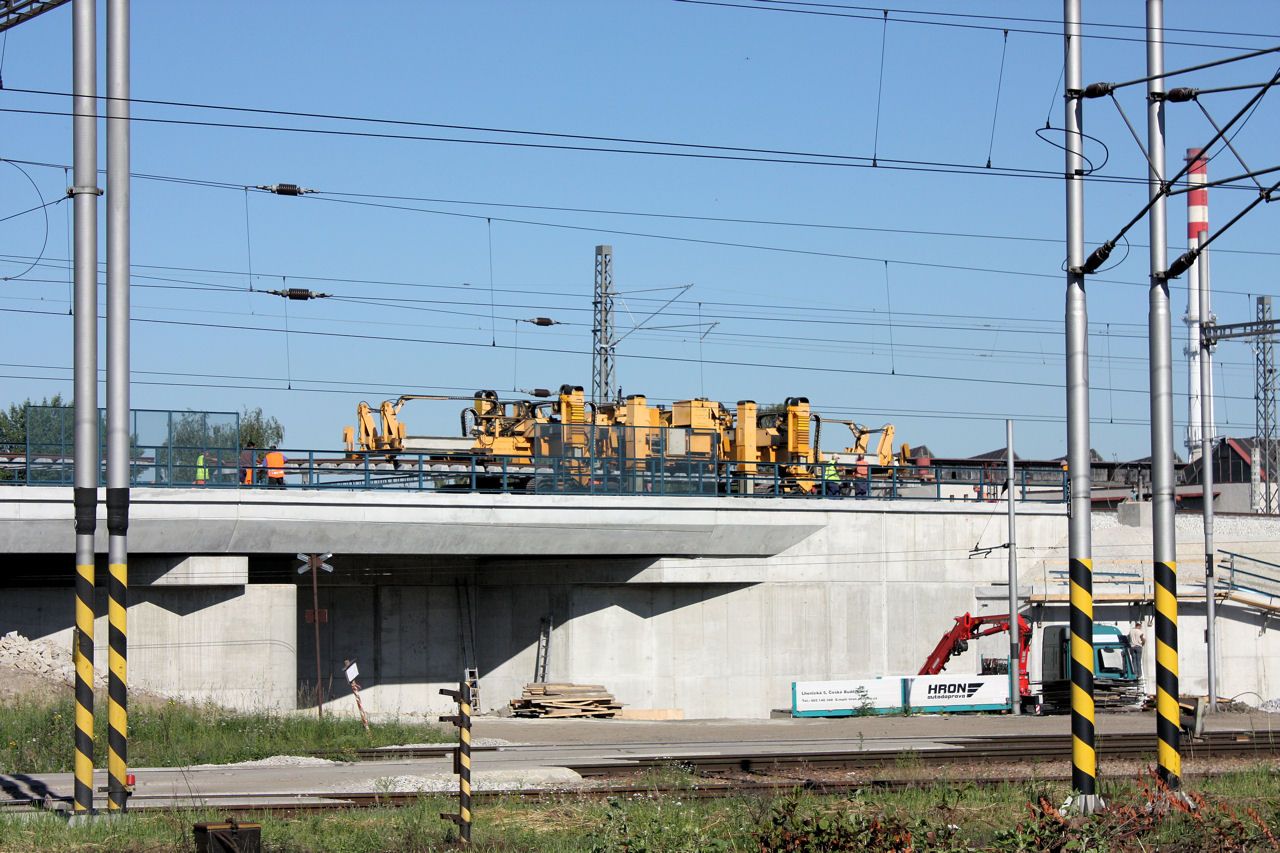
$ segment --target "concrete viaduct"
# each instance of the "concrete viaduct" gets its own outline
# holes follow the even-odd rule
[[[352,702],[341,674],[343,660],[359,661],[365,706],[383,712],[435,713],[447,707],[437,688],[456,681],[466,666],[479,669],[481,710],[498,709],[532,679],[540,636],[547,639],[550,680],[602,683],[633,708],[680,708],[687,717],[760,717],[789,704],[790,681],[912,673],[956,614],[1003,609],[1007,588],[1004,550],[971,555],[971,549],[1005,543],[1004,505],[971,501],[624,496],[299,490],[134,488],[130,532],[130,683],[136,688],[233,706],[290,709],[308,704],[315,676],[310,579],[298,576],[296,552],[333,552],[334,574],[320,577],[322,684],[335,709]],[[13,630],[69,648],[72,619],[72,531],[70,489],[62,487],[0,486],[1,633]],[[1061,621],[1067,512],[1062,504],[1028,502],[1019,506],[1020,590],[1041,620]],[[1100,576],[1120,575],[1123,583],[1099,585],[1099,620],[1125,621],[1150,612],[1149,529],[1121,526],[1113,514],[1095,517],[1095,552]],[[1268,698],[1277,677],[1264,610],[1223,606],[1222,695],[1248,689]],[[1183,674],[1188,690],[1203,689],[1202,632],[1192,595],[1184,606]],[[1220,545],[1256,551],[1274,523],[1257,519]],[[952,672],[977,671],[979,654],[999,655],[1007,640],[994,636],[952,663]],[[1179,555],[1192,562],[1198,546],[1190,529],[1179,539]],[[105,621],[98,619],[100,666],[105,664]],[[1109,561],[1127,571],[1107,573]]]

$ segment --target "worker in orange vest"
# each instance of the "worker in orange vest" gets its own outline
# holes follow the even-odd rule
[[[265,454],[264,462],[269,487],[285,488],[285,455],[278,450],[276,446],[272,445],[269,452]]]
[[[870,468],[864,454],[859,454],[853,467],[854,483],[854,495],[860,497],[867,496],[869,483],[869,472]]]

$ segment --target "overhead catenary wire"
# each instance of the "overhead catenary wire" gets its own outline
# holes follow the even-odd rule
[[[994,141],[1003,82],[1003,75],[1008,44],[1008,29],[1003,31],[1002,47],[993,110],[990,134],[988,154],[986,163],[987,169],[992,167],[992,156],[994,148]]]
[[[880,50],[878,83],[874,127],[872,162],[873,167],[878,165],[878,143],[881,113],[883,90],[885,57],[887,44],[887,26],[889,18],[889,11],[884,9]]]
[[[721,0],[673,0],[679,3],[690,5],[768,12],[850,19],[879,20],[879,14],[862,14],[852,11],[835,11],[828,9],[787,8],[776,5],[757,5]],[[894,19],[902,23],[935,27],[981,31],[1000,30],[1006,28],[1001,26],[963,23],[952,21],[919,20],[900,16]],[[1165,40],[1163,44],[1189,47],[1240,50],[1248,48],[1237,45],[1197,42]],[[1084,38],[1106,41],[1145,43],[1144,38],[1102,34],[1082,34]],[[1013,32],[1045,36],[1059,39],[1063,38],[1060,26],[1058,30],[1041,30],[1026,28],[1008,27]],[[884,7],[873,7],[870,11],[881,13]],[[803,4],[811,7],[824,4]]]
[[[1003,386],[1060,390],[1064,386],[1059,383],[985,376],[962,376],[930,373],[900,372],[893,374],[880,370],[823,365],[797,365],[722,359],[706,361],[711,365],[789,371],[803,371],[813,374],[856,375],[894,377],[909,379],[998,385]],[[470,348],[489,348],[487,344],[477,342],[382,335],[378,336],[348,332],[305,330],[295,330],[294,335],[356,340],[375,340],[391,343],[405,343]],[[220,329],[240,332],[278,334],[282,329],[276,327],[235,325],[188,320],[169,320],[157,318],[132,317],[130,322],[178,327]],[[620,358],[667,363],[691,363],[693,359],[677,356],[646,353],[619,354]],[[0,308],[0,313],[65,317],[62,313],[30,309]],[[534,346],[530,351],[562,355],[580,355],[578,350]],[[1117,393],[1144,395],[1148,393],[1144,388],[1116,388]],[[512,348],[501,343],[498,348]]]
[[[48,244],[49,230],[48,208],[50,203],[45,203],[38,185],[27,170],[20,164],[9,162],[9,164],[23,175],[31,186],[36,198],[42,203],[31,210],[40,210],[43,214],[43,236],[40,249],[35,258],[28,267],[18,274],[13,276],[0,276],[0,281],[10,281],[20,279],[30,272],[43,257]],[[65,200],[65,196],[56,201]]]
[[[995,331],[1040,335],[1057,330],[1061,325],[1060,321],[1029,317],[928,312],[897,311],[898,316],[976,321],[974,325],[893,322],[897,327],[989,333]],[[874,309],[855,309],[826,306],[789,305],[742,302],[720,302],[704,300],[704,305],[718,306],[723,310],[765,309],[776,312],[795,311],[800,316],[791,317],[776,313],[765,315],[723,313],[717,316],[724,320],[765,321],[772,323],[805,323],[884,326],[889,324],[877,319],[836,319],[812,316],[812,311],[820,307],[824,314],[868,315],[874,318],[880,313]],[[175,290],[196,290],[211,289],[217,292],[246,293],[248,288],[138,273],[132,278],[168,282],[163,285],[137,284],[141,289],[150,287]],[[391,296],[349,295],[334,293],[333,300],[357,303],[409,305],[419,303],[436,306],[453,305],[481,305],[472,302]],[[461,286],[314,276],[288,274],[288,278],[328,282],[342,282],[466,290]],[[499,303],[498,307],[538,310],[547,307],[546,303]],[[538,294],[572,297],[576,294],[557,291],[503,290],[524,295]],[[1108,322],[1106,334],[1116,336],[1110,326],[1126,326],[1138,330],[1142,325],[1133,323]],[[478,317],[487,316],[476,312],[452,311],[446,308],[432,308],[438,312]],[[591,308],[571,305],[557,305],[553,310],[589,312]],[[1022,328],[992,325],[993,321],[1037,324]],[[1121,333],[1118,338],[1145,339],[1145,335],[1135,331],[1131,334]],[[27,278],[28,283],[57,283],[61,280]],[[1103,333],[1101,322],[1095,321],[1095,336]],[[232,271],[203,271],[231,275],[243,275]],[[677,311],[667,313],[674,317],[692,317]],[[143,268],[156,268],[152,265],[134,265]],[[583,325],[562,321],[562,325]]]
[[[1023,23],[1041,23],[1061,27],[1061,19],[1025,17],[964,12],[949,12],[891,7],[887,10],[896,14],[946,18],[958,18]],[[1163,32],[1180,32],[1201,35],[1217,35],[1280,40],[1280,34],[1251,33],[1235,31],[1225,31],[1201,28],[1162,27]],[[846,9],[872,12],[881,11],[883,7],[825,2],[804,2],[800,0],[759,0],[759,2],[788,6],[801,6]],[[1126,29],[1145,33],[1145,26],[1136,24],[1082,21],[1081,26],[1087,28]],[[1061,36],[1060,28],[1055,34]]]
[[[1052,170],[1018,167],[987,167],[974,163],[887,158],[866,156],[687,142],[617,138],[620,144],[649,147],[625,148],[585,144],[596,139],[610,141],[616,138],[519,129],[483,128],[410,121],[206,104],[193,104],[129,98],[131,103],[154,103],[214,110],[227,110],[348,122],[452,128],[481,132],[584,140],[584,144],[528,142],[499,139],[455,137],[283,125],[271,125],[130,115],[127,121],[168,125],[371,139],[499,146],[513,148],[555,150],[772,164],[849,168],[871,168],[932,174],[977,175],[1060,181],[1061,175]],[[74,112],[0,106],[0,113],[76,117]],[[1111,183],[1140,184],[1145,179],[1126,176],[1094,176],[1094,180]],[[66,93],[38,90],[24,91],[69,97]]]
[[[1155,175],[1160,185],[1140,211],[1123,226],[1114,238],[1105,242],[1091,253],[1078,271],[1091,275],[1106,261],[1117,242],[1161,200],[1169,194],[1175,183],[1185,177],[1194,161],[1188,160],[1172,178],[1167,180],[1164,175]],[[1252,108],[1256,106],[1280,78],[1280,67],[1264,87],[1258,90],[1250,99],[1222,128],[1217,130],[1207,143],[1198,147],[1203,151],[1211,149],[1225,134],[1233,126]],[[1115,84],[1092,84],[1081,94],[1085,97],[1109,96]]]
[[[211,390],[280,390],[285,378],[264,375],[224,374],[174,371],[131,370],[131,377],[154,376],[174,378],[181,381],[170,382],[133,378],[138,384],[168,387],[187,387]],[[897,418],[919,418],[982,421],[1002,421],[1010,418],[1038,422],[1057,422],[1061,416],[1043,412],[992,411],[967,411],[951,409],[920,409],[898,410],[891,408],[852,407],[835,405],[822,405],[821,410],[829,414],[860,415],[874,415]],[[346,396],[393,396],[408,392],[449,392],[468,395],[475,389],[470,386],[425,386],[407,382],[372,386],[355,380],[340,380],[300,377],[295,380],[301,384],[292,389],[301,393],[340,394]],[[0,367],[70,373],[71,366],[18,363],[0,363]],[[36,376],[28,374],[0,374],[0,378],[21,379],[47,379],[66,381],[67,377]],[[1148,424],[1144,418],[1116,419],[1114,425],[1139,427]],[[657,403],[670,403],[680,398],[669,395],[649,394],[649,399]],[[193,379],[222,379],[234,384],[190,381]],[[1094,418],[1092,423],[1111,424],[1110,420]],[[99,369],[100,382],[105,381],[105,370]],[[1228,421],[1225,426],[1236,426]],[[239,384],[250,381],[257,384]],[[335,387],[312,387],[308,386],[339,386]]]
[[[810,229],[896,234],[964,239],[1027,242],[1059,245],[1062,238],[1022,235],[953,231],[771,219],[701,215],[665,212],[533,204],[467,199],[445,198],[383,193],[323,190],[322,195],[341,197],[532,210],[617,216]],[[132,177],[144,180],[188,184],[220,189],[247,190],[252,188],[244,184],[195,178],[131,172]],[[1269,256],[1280,256],[1280,251],[1256,249],[1220,249],[1217,253]],[[11,158],[0,158],[24,165],[65,170],[70,167],[62,164]],[[1133,183],[1145,182],[1146,178],[1128,178]],[[1234,189],[1253,190],[1249,185],[1230,187]],[[1145,243],[1132,243],[1134,247],[1145,248]]]

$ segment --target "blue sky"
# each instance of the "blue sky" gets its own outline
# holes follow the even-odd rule
[[[230,188],[136,179],[133,186],[133,406],[222,411],[257,405],[284,421],[288,447],[336,449],[357,403],[414,393],[589,385],[593,246],[613,245],[624,332],[688,284],[691,289],[621,344],[618,376],[624,391],[666,401],[704,395],[727,402],[806,396],[828,417],[897,425],[899,438],[946,455],[970,455],[1002,444],[1004,416],[1019,420],[1020,453],[1049,458],[1065,451],[1062,334],[1063,193],[1060,180],[1004,177],[999,169],[1061,170],[1061,152],[1035,136],[1047,119],[1061,127],[1061,41],[1056,24],[971,17],[926,18],[952,27],[908,23],[927,16],[829,9],[846,17],[648,0],[597,2],[384,3],[361,15],[337,2],[181,4],[134,0],[133,97],[484,127],[883,158],[878,168],[641,155],[137,122],[132,130],[134,172],[228,183]],[[37,212],[0,222],[0,275],[16,276],[39,254],[42,262],[23,278],[0,282],[0,402],[71,392],[67,272],[69,204]],[[1147,455],[1146,249],[1137,249],[1090,285],[1093,446],[1110,459]],[[70,4],[10,31],[4,50],[0,158],[70,164],[69,99],[14,90],[70,91]],[[1168,69],[1280,43],[1280,10],[1268,2],[1220,6],[1168,3],[1167,26],[1231,34],[1170,33],[1167,54]],[[1253,318],[1252,294],[1274,294],[1274,212],[1263,205],[1220,240],[1213,262],[1216,312],[1223,323]],[[348,122],[136,103],[134,116],[509,142],[630,147],[549,137]],[[1141,4],[1085,3],[1085,20],[1126,26],[1091,29],[1084,53],[1086,81],[1142,77]],[[1221,348],[1217,407],[1221,432],[1253,434],[1253,356],[1238,342]],[[1085,231],[1092,244],[1111,236],[1145,201],[1142,185],[1090,180]],[[1112,104],[1089,103],[1085,125],[1110,151],[1099,176],[1143,176],[1144,162]],[[1235,141],[1251,168],[1274,166],[1278,95],[1268,96]],[[1194,103],[1169,106],[1169,163],[1213,133]],[[1177,79],[1199,87],[1266,81],[1280,63],[1273,55]],[[1061,4],[966,2],[902,8],[1056,20]],[[415,402],[403,412],[412,434],[453,433],[458,404]],[[0,163],[0,218],[39,203],[24,174]],[[1248,191],[1218,190],[1209,201],[1215,226],[1252,198]],[[47,201],[68,185],[62,168],[24,166]],[[889,169],[895,159],[969,164],[981,175]],[[302,285],[336,297],[302,304],[248,291]],[[300,199],[245,192],[241,187],[283,181],[323,191]],[[1250,92],[1205,96],[1206,109],[1222,123],[1250,97]],[[1185,201],[1169,203],[1171,259],[1185,246]],[[1175,390],[1185,391],[1184,326],[1175,322]],[[1141,86],[1120,95],[1137,127],[1145,126]],[[1210,164],[1211,177],[1243,172],[1227,153]],[[771,225],[635,215],[639,213],[796,223]],[[1174,320],[1186,310],[1185,282],[1175,283]],[[537,315],[563,322],[548,329],[515,322]],[[1180,449],[1187,403],[1174,403]],[[831,428],[823,446],[838,450],[845,437]],[[1130,237],[1146,244],[1145,222]]]

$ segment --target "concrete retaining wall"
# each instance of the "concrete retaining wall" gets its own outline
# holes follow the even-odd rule
[[[156,587],[131,590],[128,612],[128,678],[132,687],[193,701],[208,701],[243,709],[292,709],[296,702],[296,628],[295,587],[290,584],[258,584],[242,587],[197,588],[185,587]],[[45,641],[71,654],[74,595],[70,588],[6,589],[0,599],[0,634],[15,630],[31,639]],[[95,620],[95,667],[105,677],[107,658],[107,623],[105,615]],[[95,612],[106,613],[106,594],[100,590]]]
[[[790,703],[790,682],[914,672],[956,615],[975,609],[975,589],[1006,577],[1004,551],[970,559],[974,544],[999,545],[1005,540],[999,504],[980,512],[880,510],[870,502],[830,502],[821,531],[767,559],[665,558],[628,566],[619,578],[603,560],[593,574],[588,564],[491,559],[481,566],[453,572],[435,567],[425,582],[402,586],[391,577],[382,585],[357,584],[342,574],[321,581],[343,586],[321,589],[321,607],[331,610],[321,641],[326,673],[353,656],[359,661],[365,707],[388,712],[443,712],[449,707],[437,689],[457,680],[465,664],[461,648],[473,646],[481,674],[481,707],[488,711],[506,704],[532,677],[541,618],[553,619],[549,679],[603,684],[623,702],[635,707],[679,707],[687,717],[761,717]],[[1060,509],[1021,516],[1018,536],[1032,554],[1065,536],[1065,519]],[[311,681],[312,627],[299,625],[300,679]],[[977,671],[976,653],[953,660],[954,672]],[[299,588],[300,607],[310,607],[310,589]],[[363,563],[372,573],[378,562],[371,557]]]

